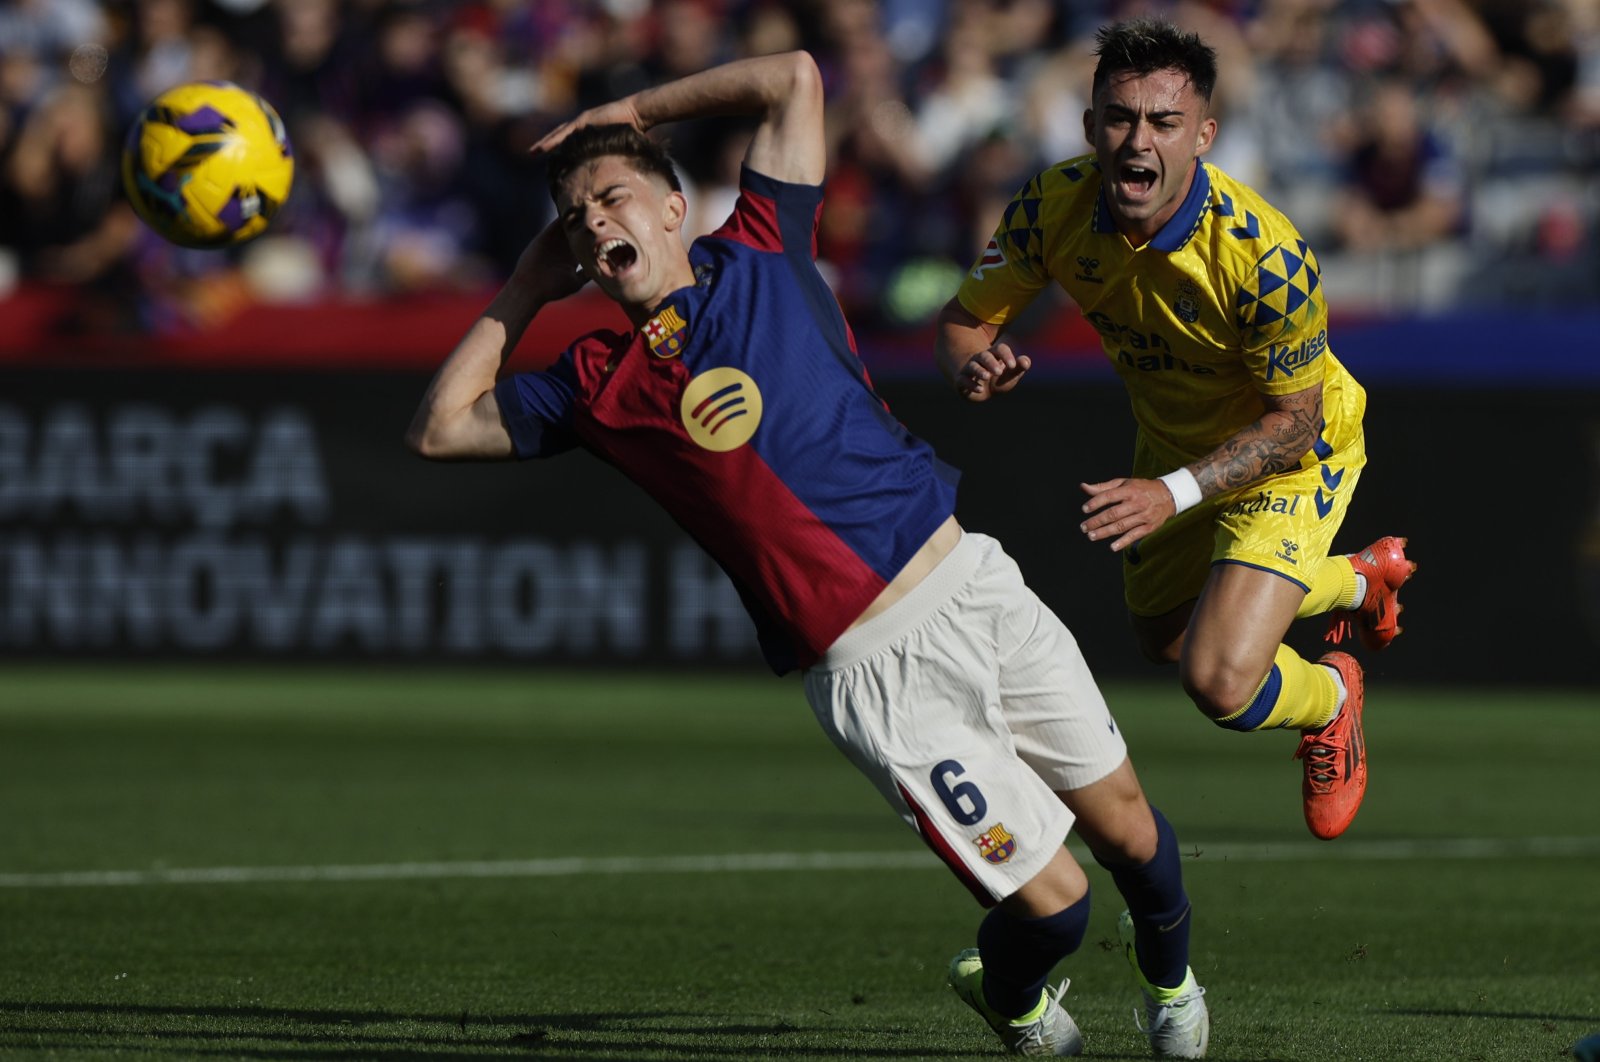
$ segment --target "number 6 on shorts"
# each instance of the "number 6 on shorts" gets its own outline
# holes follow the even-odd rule
[[[959,782],[950,786],[948,779],[960,777],[966,770],[957,760],[945,760],[936,765],[932,770],[930,778],[932,786],[954,819],[961,825],[971,826],[979,822],[987,813],[987,801],[977,786],[971,782]]]

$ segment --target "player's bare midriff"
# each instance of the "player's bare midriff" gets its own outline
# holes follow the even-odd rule
[[[924,579],[955,546],[962,536],[963,532],[955,517],[951,515],[942,523],[870,605],[858,616],[848,629],[852,629],[885,611],[901,599]]]

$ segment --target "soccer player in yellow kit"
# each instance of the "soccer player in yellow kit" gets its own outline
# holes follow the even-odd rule
[[[1332,612],[1332,641],[1355,629],[1368,648],[1383,648],[1398,632],[1398,590],[1415,570],[1399,537],[1385,537],[1353,556],[1329,554],[1365,461],[1362,424],[1366,393],[1331,352],[1317,260],[1289,221],[1250,189],[1202,161],[1218,129],[1207,109],[1216,76],[1216,54],[1199,38],[1156,19],[1135,19],[1100,30],[1091,108],[1083,118],[1094,153],[1054,165],[1030,180],[1008,205],[997,231],[940,318],[938,358],[942,369],[963,396],[979,402],[1012,389],[1031,365],[997,336],[1051,280],[1079,304],[1126,387],[1138,427],[1131,476],[1087,484],[1082,532],[1123,555],[1125,596],[1141,648],[1152,660],[1178,663],[1184,688],[1202,712],[1226,729],[1299,729],[1305,819],[1315,836],[1332,839],[1349,827],[1364,796],[1367,766],[1362,728],[1363,670],[1349,653],[1333,651],[1310,663],[1281,642],[1293,619]]]

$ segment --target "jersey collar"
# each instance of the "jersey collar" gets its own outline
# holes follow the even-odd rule
[[[1177,211],[1147,245],[1160,252],[1171,253],[1180,250],[1190,241],[1204,215],[1210,192],[1210,181],[1207,164],[1198,160],[1194,179],[1184,200]],[[1093,216],[1093,231],[1102,234],[1114,234],[1118,232],[1106,200],[1103,182]]]

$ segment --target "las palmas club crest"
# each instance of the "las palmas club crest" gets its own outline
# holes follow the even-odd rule
[[[681,353],[685,336],[686,323],[674,308],[670,306],[649,321],[642,329],[652,351],[656,356],[664,359],[674,357]]]
[[[978,262],[971,272],[972,279],[981,279],[984,272],[989,269],[1005,264],[1006,260],[996,238],[991,238],[985,248]]]
[[[1002,823],[997,822],[976,839],[982,857],[992,864],[1001,864],[1007,861],[1014,853],[1016,845],[1015,839],[1005,828]]]

